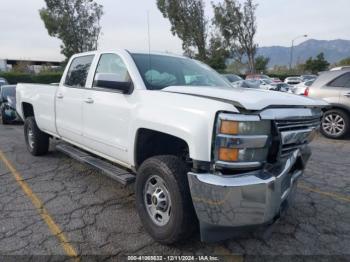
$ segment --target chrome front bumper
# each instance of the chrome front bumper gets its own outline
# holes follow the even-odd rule
[[[280,214],[282,208],[288,203],[292,202],[296,187],[297,180],[303,173],[303,169],[311,154],[309,148],[305,147],[304,149],[295,151],[289,158],[284,160],[277,165],[268,170],[255,171],[256,173],[228,175],[214,174],[210,173],[204,174],[188,173],[189,184],[193,202],[200,223],[201,231],[201,236],[203,241],[216,241],[225,239],[227,234],[223,234],[215,232],[215,228],[221,228],[223,232],[227,232],[227,228],[234,228],[248,226],[262,225],[270,223]]]

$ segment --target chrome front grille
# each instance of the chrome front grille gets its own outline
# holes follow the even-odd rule
[[[300,119],[275,120],[275,124],[279,134],[281,143],[280,152],[280,157],[287,157],[295,151],[303,147],[309,143],[314,137],[316,133],[320,126],[320,118],[318,115],[317,117]]]
[[[280,132],[286,131],[301,130],[311,128],[319,128],[320,124],[320,118],[318,117],[316,118],[303,119],[293,120],[276,120],[276,125],[277,127]]]

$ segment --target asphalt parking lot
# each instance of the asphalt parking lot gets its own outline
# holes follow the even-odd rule
[[[163,246],[153,241],[143,230],[134,206],[134,196],[132,188],[126,188],[92,169],[77,162],[54,150],[46,156],[34,158],[26,151],[23,134],[23,127],[19,125],[6,126],[0,124],[0,255],[95,255],[107,260],[128,255],[237,255],[229,261],[260,260],[282,259],[280,255],[284,255],[283,261],[296,255],[308,255],[311,260],[334,260],[333,256],[337,256],[337,260],[350,261],[350,140],[334,141],[319,137],[312,143],[313,154],[305,174],[299,183],[295,206],[287,212],[284,218],[276,223],[268,236],[257,236],[247,235],[221,243],[211,244],[200,243],[198,235],[187,241],[173,246]]]

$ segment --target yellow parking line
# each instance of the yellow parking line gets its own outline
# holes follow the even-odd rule
[[[77,253],[73,246],[71,245],[62,231],[58,225],[57,225],[44,206],[42,202],[31,189],[29,185],[26,183],[21,175],[6,157],[4,153],[0,149],[0,158],[2,162],[3,162],[14,177],[17,183],[19,184],[23,191],[28,197],[36,208],[38,212],[49,228],[52,234],[56,236],[61,244],[66,254],[71,257],[78,257]]]
[[[299,184],[298,187],[305,190],[316,193],[326,196],[328,196],[338,200],[347,201],[345,202],[350,202],[350,197],[345,195],[337,194],[339,193],[327,192],[323,191],[316,188],[312,188],[307,186],[303,184]]]

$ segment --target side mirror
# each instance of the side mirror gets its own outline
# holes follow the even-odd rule
[[[131,93],[133,89],[133,85],[131,81],[131,80],[120,79],[122,78],[117,74],[107,73],[97,73],[94,80],[93,87],[105,88],[115,90],[121,91],[124,94],[129,94]]]

